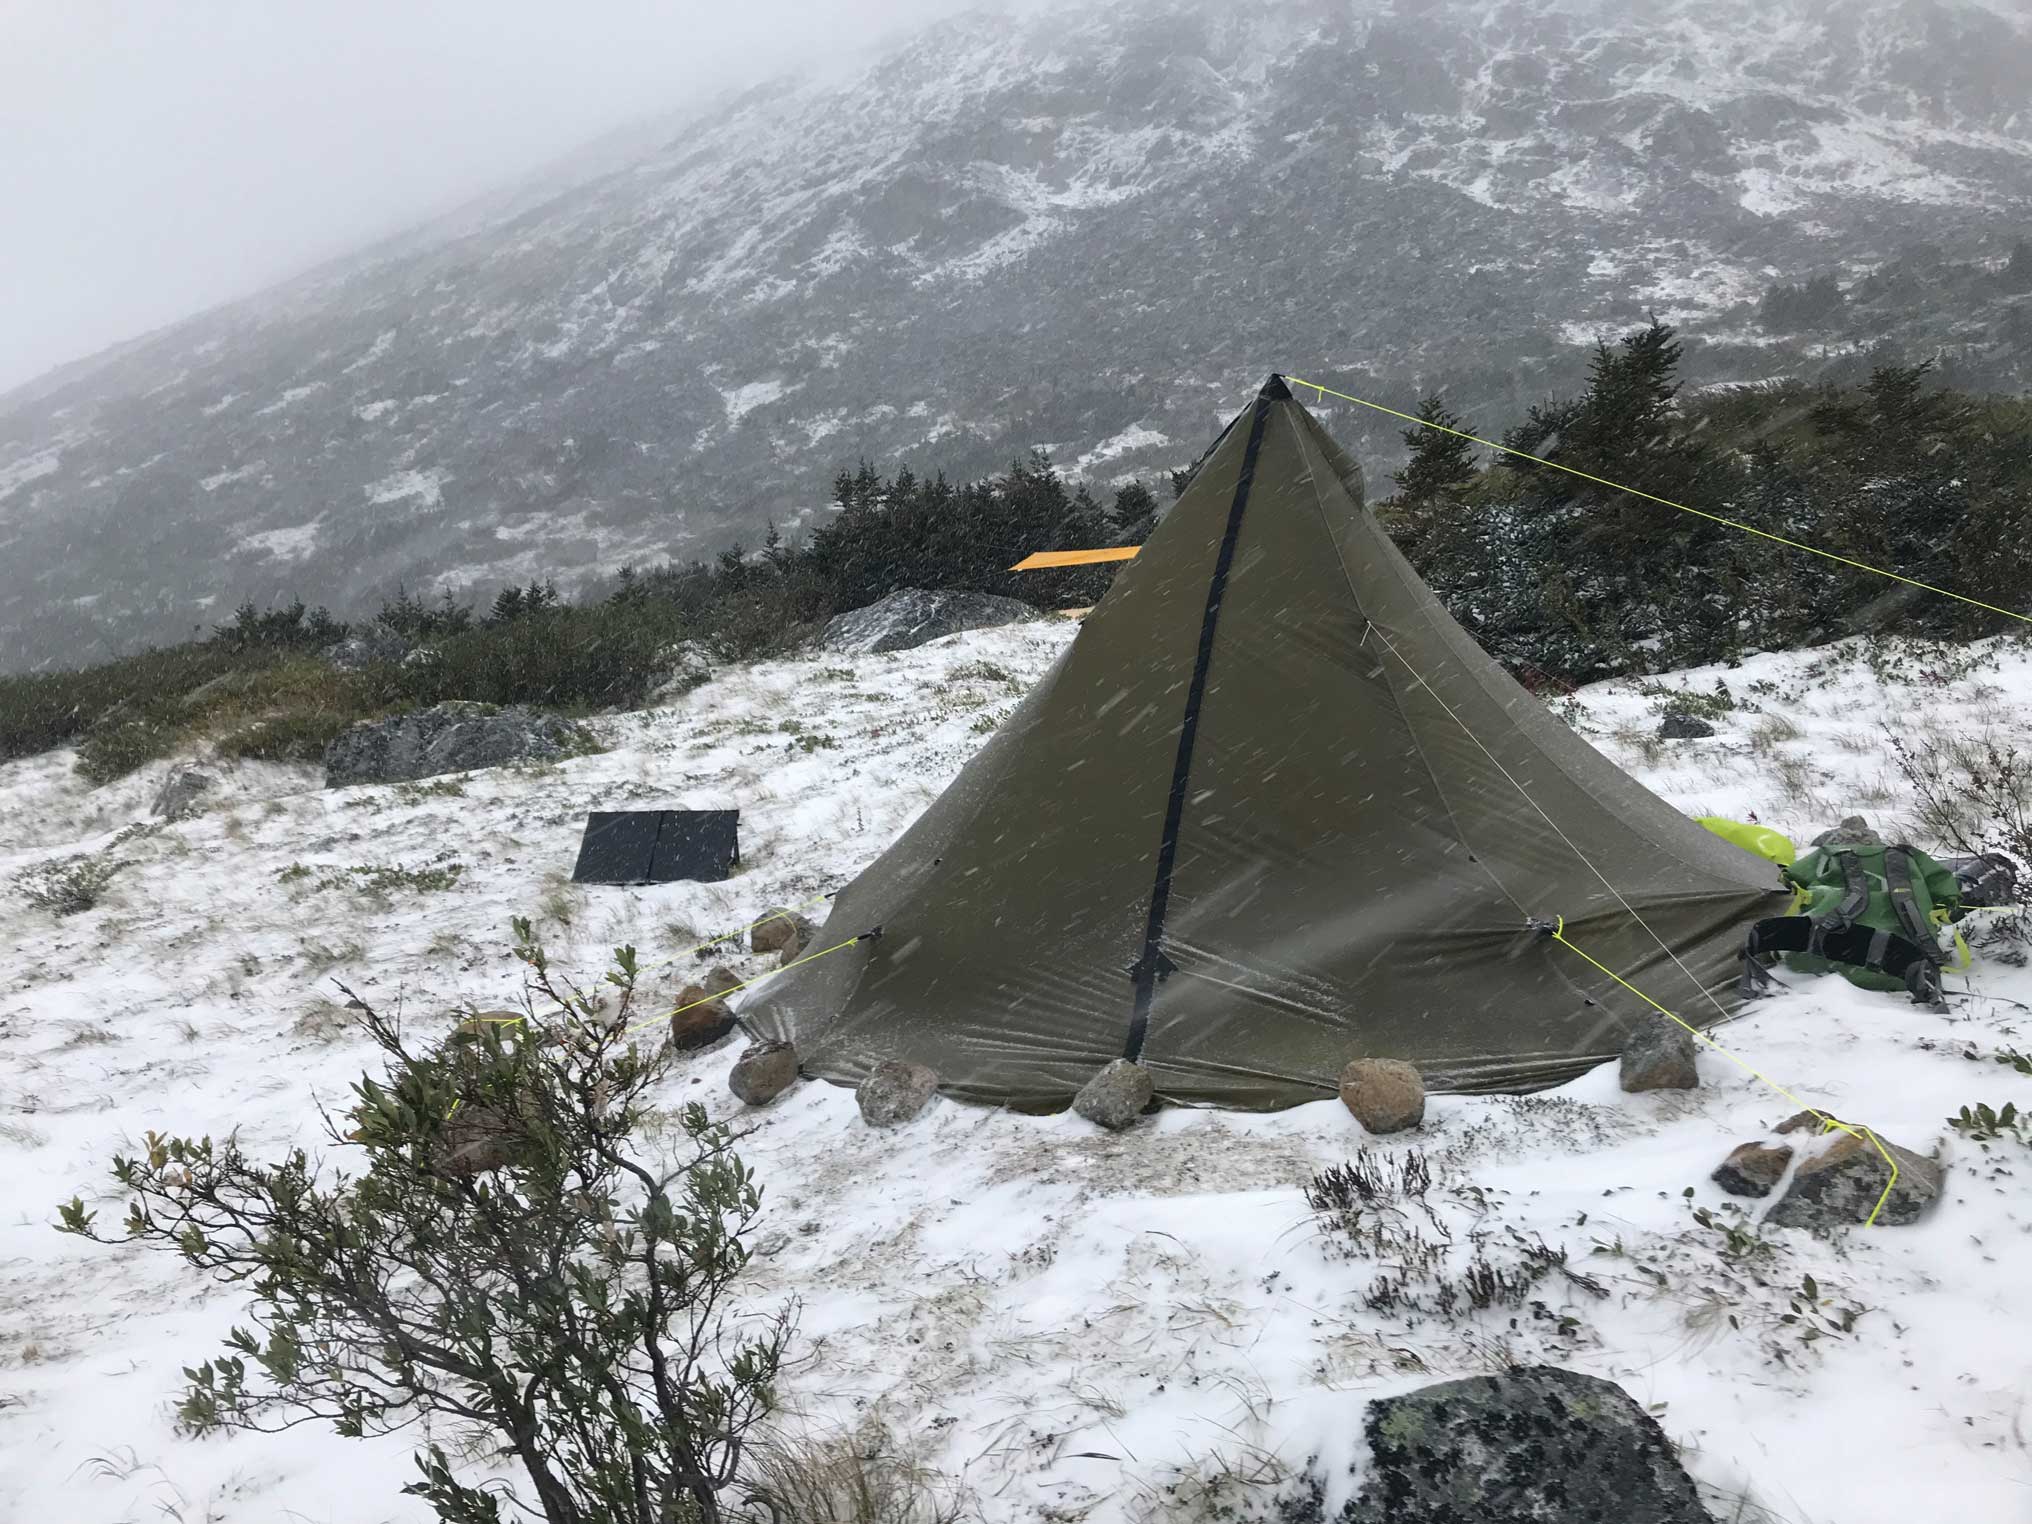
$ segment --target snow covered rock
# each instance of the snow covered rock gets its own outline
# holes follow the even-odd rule
[[[825,627],[818,640],[819,648],[846,653],[874,653],[907,650],[964,630],[1007,624],[1033,617],[1034,609],[1016,600],[965,591],[902,589],[871,605],[836,616]]]
[[[324,755],[325,787],[336,788],[362,784],[399,782],[529,760],[547,760],[585,751],[590,739],[583,729],[562,718],[519,707],[500,709],[479,703],[448,701],[425,710],[352,725],[331,742]]]
[[[1917,1221],[1941,1192],[1944,1171],[1940,1163],[1880,1139],[1898,1167],[1888,1197],[1884,1190],[1893,1173],[1875,1142],[1856,1133],[1836,1132],[1826,1144],[1799,1165],[1786,1192],[1765,1219],[1783,1226],[1823,1229],[1867,1223],[1875,1211],[1877,1225],[1903,1225]]]
[[[752,1045],[743,1052],[731,1070],[728,1082],[730,1091],[745,1104],[758,1107],[768,1104],[796,1081],[800,1063],[793,1044],[766,1042]]]
[[[1695,1039],[1687,1030],[1661,1017],[1645,1021],[1630,1032],[1621,1051],[1619,1080],[1623,1092],[1636,1093],[1664,1089],[1692,1089],[1698,1086]]]
[[[714,674],[709,655],[703,646],[696,642],[688,641],[672,645],[659,653],[658,660],[664,674],[651,688],[649,696],[652,702],[665,701],[678,697],[708,682]]]
[[[1406,1062],[1387,1059],[1358,1059],[1347,1065],[1339,1078],[1339,1095],[1344,1105],[1369,1133],[1384,1134],[1415,1127],[1422,1123],[1426,1092],[1418,1070]]]
[[[1782,1177],[1794,1153],[1789,1146],[1752,1141],[1737,1146],[1710,1177],[1724,1190],[1734,1195],[1759,1198],[1767,1196]]]
[[[322,654],[328,663],[340,672],[357,672],[378,664],[402,664],[412,653],[413,647],[410,641],[397,633],[375,625],[350,635],[346,639],[325,648]]]
[[[180,820],[195,812],[202,796],[213,788],[215,781],[211,775],[199,769],[187,767],[177,770],[165,782],[152,804],[151,815]]]
[[[939,1082],[937,1073],[924,1065],[900,1060],[888,1060],[877,1065],[860,1084],[856,1093],[857,1104],[864,1120],[870,1125],[880,1127],[894,1126],[910,1121],[923,1111],[935,1093]]]
[[[726,1004],[698,985],[687,985],[679,993],[669,1025],[671,1045],[680,1050],[690,1050],[708,1046],[731,1032],[736,1024],[734,1014]]]
[[[757,954],[779,953],[792,943],[809,945],[816,933],[816,929],[809,920],[786,909],[777,908],[766,912],[750,931],[750,949]]]
[[[1120,1131],[1132,1125],[1148,1106],[1154,1095],[1154,1084],[1148,1070],[1128,1059],[1117,1059],[1105,1066],[1084,1085],[1073,1101],[1073,1110],[1083,1118],[1111,1131]]]
[[[1374,1402],[1367,1409],[1364,1431],[1372,1454],[1357,1496],[1341,1516],[1345,1524],[1666,1524],[1712,1524],[1693,1484],[1656,1421],[1620,1387],[1606,1380],[1546,1365],[1442,1383]]]
[[[1713,736],[1716,732],[1712,724],[1684,711],[1674,711],[1666,715],[1657,732],[1658,739],[1667,740],[1705,738]]]

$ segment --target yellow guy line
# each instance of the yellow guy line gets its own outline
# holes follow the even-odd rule
[[[1715,997],[1563,829],[1403,655],[1380,627],[1369,621],[1368,632],[1380,639],[1415,681],[1416,687],[1423,688],[1638,924],[1726,1020],[1730,1014]],[[1559,917],[1553,938],[1698,1039],[1752,1075],[1790,1103],[1822,1119],[1825,1131],[1835,1127],[1873,1144],[1890,1168],[1890,1179],[1864,1226],[1873,1226],[1897,1181],[1899,1170],[1895,1159],[1869,1128],[1856,1129],[1803,1102],[1741,1058],[1601,964],[1564,936],[1564,917]]]
[[[1838,1120],[1805,1102],[1734,1053],[1722,1046],[1663,1006],[1573,943],[1564,934],[1564,918],[1559,916],[1553,938],[1655,1010],[1683,1028],[1695,1038],[1733,1062],[1795,1106],[1819,1118],[1823,1123],[1823,1133],[1837,1129],[1872,1143],[1885,1160],[1890,1170],[1889,1180],[1864,1226],[1873,1226],[1898,1179],[1899,1171],[1895,1158],[1867,1125],[1859,1128]]]
[[[1323,399],[1330,396],[1553,469],[1578,478],[1726,526],[1798,550],[2025,623],[2032,624],[2032,615],[2016,612],[1776,534],[1628,486],[1522,451],[1305,380],[1287,375],[1286,382],[1315,391]]]
[[[770,979],[776,975],[863,941],[864,934],[852,937],[831,947],[807,955],[701,1000],[691,1002],[628,1027],[621,1035],[628,1036],[702,1005],[711,1003]]]
[[[770,921],[786,917],[795,912],[820,903],[830,897],[830,892],[825,892],[793,905],[774,909],[747,925],[708,939],[683,950],[660,962],[643,967],[637,972],[648,972],[671,965],[683,958],[738,937]]]

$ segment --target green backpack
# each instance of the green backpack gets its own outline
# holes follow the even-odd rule
[[[1899,936],[1925,950],[1938,948],[1937,927],[1959,909],[1960,886],[1953,872],[1912,846],[1837,842],[1811,849],[1781,872],[1803,897],[1795,912],[1832,927],[1861,926],[1889,936]],[[1906,980],[1873,968],[1834,961],[1805,952],[1787,952],[1786,966],[1802,973],[1838,972],[1860,987],[1878,990],[1906,989]]]

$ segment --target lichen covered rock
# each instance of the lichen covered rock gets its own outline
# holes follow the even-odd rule
[[[1342,1524],[1713,1524],[1657,1422],[1619,1386],[1596,1377],[1542,1366],[1446,1382],[1370,1404],[1364,1430],[1371,1454],[1356,1497],[1341,1515]]]
[[[1874,1211],[1876,1225],[1901,1225],[1916,1222],[1940,1194],[1944,1173],[1941,1164],[1881,1139],[1897,1167],[1895,1182],[1883,1151],[1868,1137],[1843,1131],[1798,1166],[1784,1195],[1767,1215],[1766,1222],[1818,1230],[1868,1223]]]

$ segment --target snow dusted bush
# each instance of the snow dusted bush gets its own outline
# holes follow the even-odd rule
[[[470,1023],[440,1045],[418,1052],[394,1021],[361,1003],[358,1019],[385,1059],[381,1075],[362,1077],[346,1120],[326,1118],[330,1144],[365,1155],[358,1175],[330,1173],[303,1148],[270,1165],[247,1155],[236,1141],[148,1135],[140,1156],[114,1158],[114,1178],[131,1195],[124,1239],[178,1254],[209,1277],[252,1289],[252,1327],[234,1329],[225,1354],[194,1367],[178,1413],[187,1430],[274,1429],[321,1417],[349,1436],[389,1432],[425,1417],[519,1462],[535,1501],[511,1502],[554,1524],[628,1520],[714,1524],[743,1470],[748,1432],[768,1411],[791,1324],[788,1310],[737,1325],[727,1304],[745,1268],[762,1196],[726,1131],[694,1103],[678,1117],[684,1146],[672,1170],[642,1163],[632,1138],[668,1068],[665,1049],[637,1049],[627,1035],[637,973],[633,948],[618,948],[608,990],[593,996],[554,978],[525,921],[516,927],[539,1012],[513,1023]],[[416,1457],[423,1478],[409,1487],[450,1524],[493,1524],[506,1516],[501,1482],[463,1483],[438,1442]],[[108,1243],[77,1198],[60,1210],[61,1230]]]

